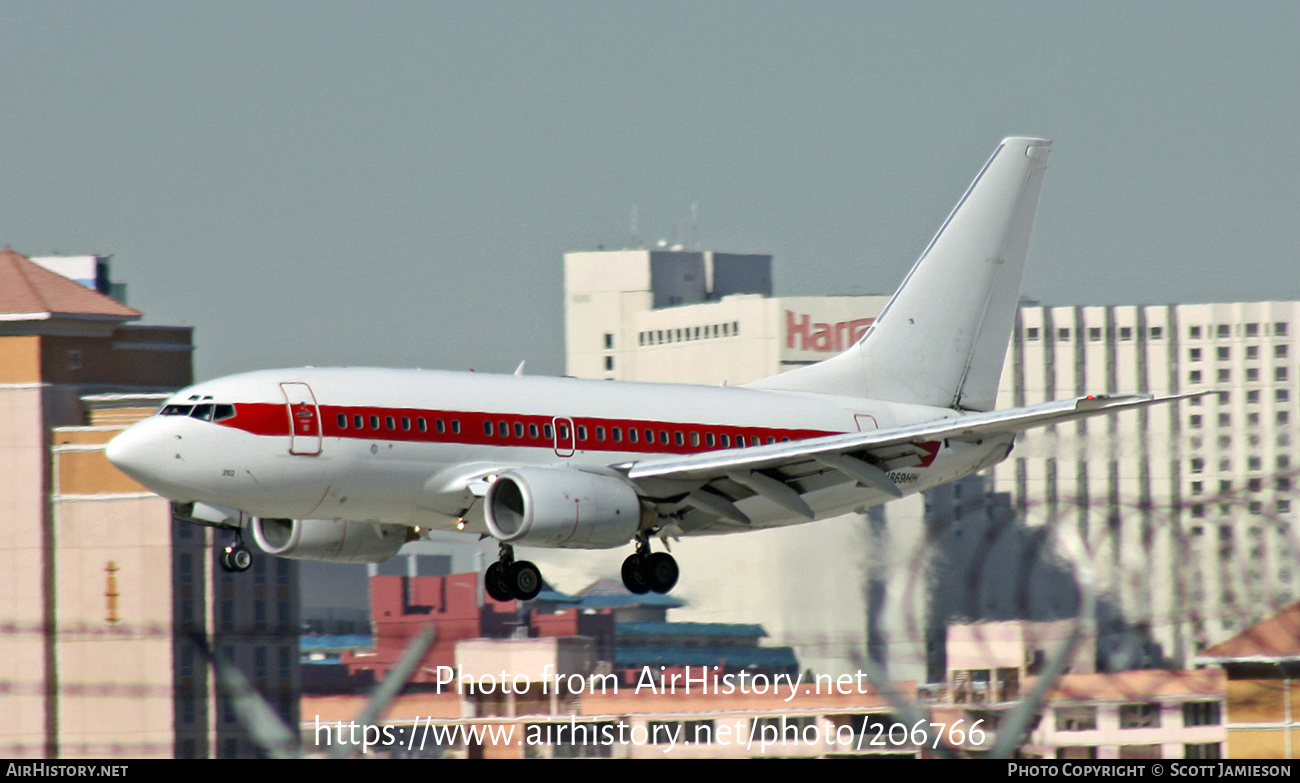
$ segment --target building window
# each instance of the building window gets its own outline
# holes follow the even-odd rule
[[[614,357],[610,356],[606,356],[604,359],[604,366],[606,371],[613,371],[614,367]]]
[[[1193,326],[1189,328],[1189,337],[1192,339],[1201,339],[1201,326]]]
[[[1160,728],[1160,705],[1156,703],[1138,703],[1134,704],[1124,704],[1120,706],[1120,712],[1119,716],[1121,729],[1151,728]]]
[[[1221,324],[1217,326],[1217,332],[1216,336],[1219,338],[1226,338],[1231,336],[1231,330],[1229,325],[1225,324]]]
[[[1070,329],[1065,328],[1058,329],[1058,334],[1057,339],[1060,341],[1069,341],[1070,337]]]
[[[1150,339],[1154,340],[1158,340],[1162,339],[1163,330],[1161,326],[1150,327]]]
[[[1288,333],[1288,326],[1286,322],[1276,322],[1274,325],[1274,336],[1286,336]]]
[[[1275,367],[1275,381],[1286,381],[1288,376],[1288,372],[1286,367]]]
[[[1026,340],[1039,340],[1039,329],[1036,327],[1031,327],[1026,329]]]
[[[1101,329],[1094,327],[1088,329],[1088,339],[1091,341],[1101,341]]]
[[[1226,369],[1220,369],[1217,373],[1217,378],[1218,382],[1230,382],[1230,370]]]
[[[1159,744],[1145,744],[1141,745],[1126,745],[1120,746],[1119,753],[1119,759],[1157,759],[1162,758],[1161,752],[1163,747]]]
[[[1189,372],[1189,383],[1196,384],[1201,383],[1201,371],[1198,370],[1194,370]]]
[[[1202,425],[1202,416],[1198,414],[1190,416],[1189,423],[1190,428],[1200,428]]]
[[[1121,327],[1119,331],[1120,340],[1125,341],[1132,339],[1132,327]]]
[[[1217,725],[1221,724],[1220,703],[1216,701],[1201,701],[1199,702],[1187,702],[1183,704],[1184,727]]]
[[[605,349],[612,349],[614,346],[614,335],[611,333],[604,333],[604,345]]]
[[[1091,706],[1077,706],[1075,707],[1063,707],[1055,709],[1056,731],[1088,731],[1097,729],[1096,708]]]
[[[1246,346],[1246,360],[1253,360],[1258,359],[1258,353],[1259,355],[1258,346]]]
[[[1189,351],[1189,361],[1201,361],[1201,348],[1190,348]]]
[[[1197,744],[1184,744],[1184,759],[1218,759],[1222,757],[1221,752],[1220,743],[1201,743]]]
[[[1276,358],[1285,358],[1288,354],[1288,346],[1284,344],[1274,346],[1274,354]]]

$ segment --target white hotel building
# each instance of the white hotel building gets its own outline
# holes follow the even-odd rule
[[[1046,529],[1053,546],[1049,559],[1069,571],[1081,557],[1091,563],[1103,599],[1159,648],[1165,662],[1183,666],[1198,649],[1225,639],[1300,595],[1300,544],[1297,540],[1298,399],[1296,330],[1300,325],[1300,301],[1154,306],[1022,306],[1005,365],[998,408],[1087,394],[1216,392],[1200,398],[1034,432],[1023,437],[1009,459],[991,471],[991,489],[1008,494],[1026,529]],[[886,296],[772,297],[771,257],[662,249],[570,253],[565,256],[567,373],[577,377],[738,385],[829,357],[856,339],[888,300]],[[878,512],[746,535],[684,540],[673,545],[684,574],[676,592],[689,600],[691,619],[762,621],[776,644],[793,644],[805,664],[819,672],[856,671],[868,644],[888,650],[890,676],[924,680],[930,586],[947,566],[933,561],[931,545],[940,532],[960,531],[967,519],[934,521],[961,491],[956,496],[903,499]],[[1030,590],[1031,582],[990,559],[981,576],[980,589]]]

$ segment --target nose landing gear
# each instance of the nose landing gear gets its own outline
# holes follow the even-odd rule
[[[532,600],[541,592],[542,580],[539,569],[531,561],[514,561],[513,546],[501,543],[499,550],[499,560],[487,568],[485,574],[485,589],[495,601],[524,600]]]
[[[220,557],[220,562],[223,569],[227,572],[243,572],[249,569],[252,563],[252,553],[245,545],[242,538],[242,532],[237,530],[233,536],[232,542],[223,548]]]
[[[680,573],[678,565],[672,555],[666,552],[651,553],[648,538],[644,533],[637,536],[636,552],[625,559],[621,571],[622,579],[628,590],[636,594],[644,594],[648,592],[667,593],[676,585]]]

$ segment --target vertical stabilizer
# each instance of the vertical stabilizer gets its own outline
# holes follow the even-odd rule
[[[830,360],[751,384],[755,388],[817,392],[980,411],[992,410],[1018,302],[1023,271],[1050,145],[1047,139],[1007,138],[998,147],[869,330],[853,347]]]

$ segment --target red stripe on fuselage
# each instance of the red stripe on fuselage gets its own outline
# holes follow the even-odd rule
[[[320,405],[321,435],[332,438],[554,449],[557,440],[544,434],[558,417],[466,411],[446,411],[380,407]],[[832,431],[704,424],[642,420],[560,416],[561,420],[571,420],[574,429],[569,438],[560,438],[561,445],[573,442],[578,450],[662,454],[691,454],[738,447],[741,436],[746,446],[805,439],[844,433]],[[262,436],[289,436],[289,428],[284,405],[272,403],[236,403],[236,416],[216,423]],[[916,443],[923,452],[921,468],[930,465],[940,448],[939,442]],[[427,431],[419,431],[419,419],[424,418]],[[444,432],[437,432],[437,421],[443,421]],[[357,416],[361,416],[362,428],[355,427]],[[346,427],[340,426],[339,416],[345,416]],[[453,432],[453,422],[459,422],[459,432]],[[635,442],[630,439],[633,428],[637,433]],[[491,423],[491,435],[486,432],[486,424]],[[613,440],[617,430],[622,440]],[[710,434],[715,438],[711,446],[708,440]],[[647,430],[654,440],[646,440]],[[507,434],[500,434],[503,423]],[[518,424],[523,435],[516,435]]]

